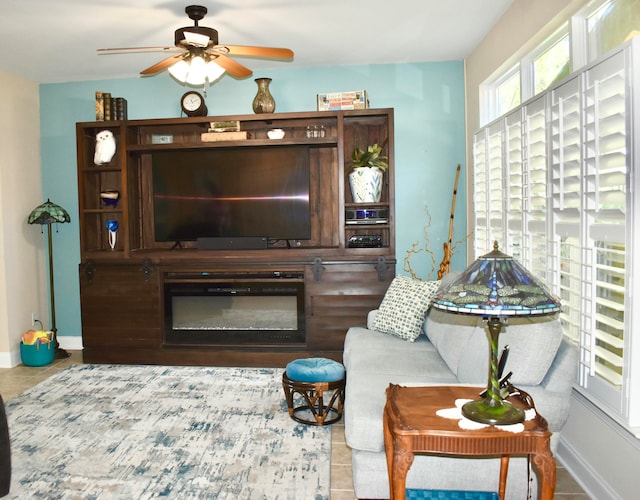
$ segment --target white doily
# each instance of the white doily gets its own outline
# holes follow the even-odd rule
[[[461,409],[464,404],[473,400],[467,399],[457,399],[455,402],[456,407],[437,410],[436,414],[441,417],[451,419],[459,419],[458,424],[461,429],[468,430],[479,430],[490,425],[470,420],[462,415]],[[521,422],[516,424],[504,425],[499,425],[493,426],[498,429],[515,433],[519,433],[524,430],[524,426]],[[525,421],[532,420],[536,415],[535,409],[529,409],[525,411]]]

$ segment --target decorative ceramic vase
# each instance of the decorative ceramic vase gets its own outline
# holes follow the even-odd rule
[[[252,107],[254,112],[258,114],[263,113],[273,113],[275,110],[275,101],[270,92],[269,85],[272,80],[271,78],[258,78],[254,80],[258,86],[258,91],[253,101]]]
[[[383,182],[383,171],[376,167],[355,167],[348,176],[349,182],[354,203],[378,203],[381,198]]]

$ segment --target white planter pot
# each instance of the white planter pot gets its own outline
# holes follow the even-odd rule
[[[383,180],[383,171],[376,167],[357,167],[352,170],[348,177],[354,203],[376,203],[380,201],[382,192]]]

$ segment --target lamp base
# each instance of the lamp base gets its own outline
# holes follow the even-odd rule
[[[462,414],[467,418],[474,421],[486,424],[495,425],[508,425],[523,422],[526,417],[523,410],[507,401],[502,401],[497,405],[490,399],[484,399],[465,403],[462,407]]]
[[[58,359],[64,359],[70,357],[70,353],[64,349],[60,348],[56,346],[55,351],[55,358]]]

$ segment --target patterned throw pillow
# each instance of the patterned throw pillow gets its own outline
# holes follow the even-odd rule
[[[372,325],[373,328],[381,332],[393,335],[412,342],[416,340],[420,335],[425,316],[432,299],[439,287],[441,281],[422,281],[403,276],[396,276],[389,287],[383,299]]]

